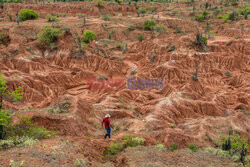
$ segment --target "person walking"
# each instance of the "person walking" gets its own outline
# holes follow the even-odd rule
[[[111,134],[111,127],[110,129],[111,124],[110,126],[110,119],[109,121],[110,115],[108,114],[107,113],[103,119],[102,124],[102,128],[104,124],[105,126],[105,128],[107,132],[104,137],[106,139],[108,135],[109,139],[111,137],[110,132]]]

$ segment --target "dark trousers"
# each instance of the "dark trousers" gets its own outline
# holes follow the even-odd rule
[[[110,127],[106,127],[104,128],[108,131],[107,132],[104,138],[106,139],[108,135],[110,139],[111,128]]]

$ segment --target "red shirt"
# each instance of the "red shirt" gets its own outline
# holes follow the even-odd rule
[[[103,118],[103,121],[105,125],[105,128],[110,126],[110,120],[107,118]]]

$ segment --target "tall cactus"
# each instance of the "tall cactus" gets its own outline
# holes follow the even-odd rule
[[[227,140],[226,139],[225,143],[222,144],[222,150],[229,151],[230,151],[232,147],[231,142],[230,136],[231,134],[231,127],[229,130],[229,136]]]
[[[240,160],[244,165],[244,161],[247,154],[247,148],[245,148],[245,144],[243,144],[242,147],[240,155]]]
[[[198,81],[198,62],[199,61],[195,60],[196,69],[193,76],[192,75],[192,79],[195,81]]]

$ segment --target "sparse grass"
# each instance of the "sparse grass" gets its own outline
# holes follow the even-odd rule
[[[64,102],[59,103],[59,105],[55,107],[50,108],[49,111],[56,114],[64,113],[68,113],[70,108],[70,103],[66,101],[62,101]]]
[[[174,144],[171,144],[170,149],[172,152],[178,149],[178,146]]]
[[[116,154],[120,152],[126,148],[127,147],[135,147],[141,145],[143,145],[145,141],[145,139],[140,137],[134,136],[124,136],[122,141],[117,141],[116,143],[112,144],[107,147],[107,150],[103,151],[106,155],[107,157],[111,157]]]
[[[144,35],[142,34],[138,36],[137,37],[138,41],[141,42],[145,39]]]
[[[169,123],[169,127],[171,128],[175,128],[176,126],[176,124],[174,123]]]
[[[108,21],[112,20],[111,19],[109,15],[105,14],[103,15],[102,16],[103,20]]]
[[[128,28],[130,31],[135,30],[135,26],[133,24],[129,25],[129,28]]]
[[[11,159],[8,167],[23,167],[25,161],[24,160],[15,162],[12,160]]]
[[[66,17],[68,15],[65,13],[57,13],[57,15],[56,13],[57,17]]]
[[[166,147],[165,145],[160,143],[161,142],[157,142],[155,145],[157,148],[162,149]]]
[[[60,21],[59,18],[56,18],[58,17],[50,14],[46,16],[46,18],[48,21],[49,22],[56,22]]]
[[[80,14],[80,13],[75,15],[79,18],[82,18],[86,15],[82,14]]]
[[[176,15],[180,13],[180,10],[175,9],[171,11],[174,13],[172,14]]]
[[[197,152],[199,150],[197,146],[195,144],[191,144],[190,143],[189,148],[192,152]]]
[[[76,159],[74,163],[75,165],[79,167],[84,166],[86,165],[86,161],[84,159],[80,158],[78,159]]]

